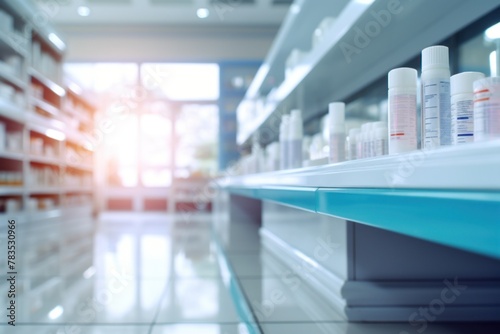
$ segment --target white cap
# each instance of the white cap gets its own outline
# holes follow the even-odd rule
[[[426,48],[422,51],[422,71],[433,69],[444,68],[449,69],[449,51],[448,47],[439,45],[437,46],[433,46]]]
[[[397,68],[390,71],[388,75],[388,88],[390,89],[396,87],[411,87],[409,88],[417,87],[417,70],[410,68]]]
[[[329,104],[329,126],[330,132],[341,133],[345,133],[345,103],[341,102],[333,102]]]
[[[287,140],[288,138],[288,132],[290,120],[290,116],[286,114],[287,115],[282,115],[282,120],[280,126],[280,134],[279,132],[280,141]]]
[[[451,76],[450,81],[450,89],[451,95],[473,93],[474,89],[473,88],[474,81],[484,78],[485,76],[482,72],[464,72]]]
[[[293,140],[302,139],[303,137],[303,124],[301,115],[301,111],[297,109],[291,111],[291,117],[290,115],[289,125],[288,138],[289,140]]]

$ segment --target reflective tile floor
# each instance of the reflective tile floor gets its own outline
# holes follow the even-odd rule
[[[423,334],[407,323],[393,324],[348,324],[343,317],[304,285],[293,288],[284,282],[283,275],[288,269],[261,248],[257,228],[250,226],[237,226],[232,233],[231,247],[221,250],[220,241],[213,238],[210,215],[171,216],[155,214],[134,214],[108,213],[100,218],[94,241],[93,263],[82,275],[49,277],[41,288],[23,290],[17,298],[18,310],[16,327],[6,326],[3,320],[0,333],[69,334],[95,334],[99,333],[122,334],[251,334],[255,333],[284,334],[346,333],[353,334]],[[431,324],[425,330],[425,334],[450,333],[500,333],[498,324]],[[36,277],[23,277],[22,280],[31,281]]]

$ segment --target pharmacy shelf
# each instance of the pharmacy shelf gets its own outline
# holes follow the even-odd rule
[[[24,188],[21,186],[6,186],[0,185],[0,196],[11,195],[22,195],[24,192]]]
[[[496,258],[500,258],[500,179],[496,176],[500,166],[500,156],[494,153],[500,150],[500,141],[438,150],[426,153],[420,151],[402,155],[348,162],[324,166],[220,179],[218,184],[232,193],[248,197],[271,201],[302,209],[345,219]]]
[[[75,186],[71,187],[67,187],[63,188],[63,192],[66,193],[92,193],[94,189],[92,188],[94,187],[86,186],[88,187],[80,186]]]
[[[62,210],[60,209],[51,209],[47,210],[43,210],[31,211],[26,213],[27,216],[29,221],[34,222],[56,218],[58,218],[62,217]]]
[[[22,161],[24,160],[24,154],[22,153],[6,151],[0,151],[0,159],[6,159]]]
[[[37,194],[44,195],[56,195],[60,194],[61,190],[59,187],[48,187],[30,186],[28,192],[32,195],[39,195]]]
[[[22,124],[26,121],[26,116],[24,110],[18,106],[12,103],[6,101],[2,99],[0,99],[0,116],[2,116],[19,123]]]
[[[91,172],[93,171],[93,167],[92,165],[78,164],[69,163],[65,163],[64,166],[68,168],[79,170],[85,172]]]
[[[41,134],[46,134],[49,130],[53,130],[55,129],[59,131],[64,131],[65,127],[64,123],[56,119],[50,119],[39,115],[33,112],[29,112],[26,117],[28,122],[27,127],[32,130]]]
[[[0,67],[0,79],[1,79],[13,85],[19,89],[23,90],[26,89],[26,83],[15,75],[5,70],[4,68]]]
[[[407,0],[400,3],[390,16],[390,22],[381,27],[374,13],[388,12],[388,1],[353,1],[348,3],[337,16],[334,24],[325,34],[323,41],[309,53],[290,75],[276,87],[274,92],[266,96],[268,88],[263,88],[268,77],[277,71],[284,71],[283,56],[278,56],[277,52],[289,54],[294,46],[288,40],[296,37],[298,46],[306,43],[297,36],[310,40],[312,33],[305,35],[300,31],[306,29],[300,20],[306,20],[311,11],[319,14],[324,11],[324,6],[311,1],[297,1],[298,13],[291,11],[285,21],[268,57],[259,71],[245,98],[238,108],[238,117],[252,111],[259,96],[266,97],[265,107],[249,119],[242,116],[238,129],[238,144],[248,147],[251,143],[251,137],[259,128],[274,129],[274,136],[265,136],[265,141],[261,140],[263,145],[277,139],[278,131],[273,115],[278,112],[298,108],[302,109],[304,121],[325,113],[329,102],[337,100],[343,100],[375,80],[387,74],[389,70],[411,59],[425,47],[438,43],[453,33],[467,26],[499,6],[498,0],[482,0],[480,4],[465,0],[434,2],[430,0],[422,1],[411,1]],[[360,44],[359,31],[375,26],[380,27],[376,36],[371,37],[364,33],[365,39],[364,45]],[[357,50],[349,53],[346,49],[346,45]],[[387,45],[397,46],[388,53]],[[322,16],[330,15],[327,10]],[[411,20],[412,24],[406,24]]]
[[[48,157],[36,155],[29,155],[29,161],[31,162],[45,164],[56,166],[59,166],[61,163],[61,159],[53,157]]]
[[[58,108],[51,104],[41,99],[33,97],[30,98],[31,102],[34,107],[37,107],[42,110],[48,113],[53,117],[59,117],[60,112]]]
[[[12,34],[8,37],[3,31],[0,35],[0,54],[12,55],[16,54],[26,59],[28,53],[24,45],[27,45],[27,41],[22,40],[20,39],[18,40],[18,36]],[[19,42],[18,44],[16,41],[17,39]]]
[[[55,94],[61,97],[65,96],[66,92],[64,88],[60,85],[56,83],[51,79],[50,79],[45,75],[41,73],[37,70],[31,67],[28,70],[28,74],[34,79],[45,87],[49,89]]]

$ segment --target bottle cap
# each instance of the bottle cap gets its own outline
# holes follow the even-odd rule
[[[397,87],[411,87],[409,88],[417,87],[417,70],[410,68],[397,68],[390,71],[388,75],[388,87],[389,89]]]
[[[462,94],[473,93],[474,89],[473,88],[474,81],[484,78],[486,76],[480,72],[464,72],[452,76],[450,79],[450,89],[451,95]]]
[[[329,127],[331,131],[340,132],[345,132],[345,103],[341,102],[333,102],[329,104]]]
[[[426,48],[422,51],[422,71],[434,69],[443,68],[449,69],[449,51],[448,47],[439,45],[437,46],[433,46]]]

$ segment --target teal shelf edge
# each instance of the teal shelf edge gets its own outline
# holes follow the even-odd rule
[[[316,192],[317,188],[305,187],[274,187],[270,186],[268,187],[260,187],[256,188],[244,187],[232,187],[228,188],[228,191],[234,194],[258,199],[271,201],[297,208],[309,211],[316,212],[317,201],[316,198]]]
[[[213,233],[213,237],[215,241],[216,252],[220,269],[221,278],[229,293],[236,309],[238,315],[245,327],[245,333],[252,334],[263,334],[259,327],[257,320],[250,306],[240,285],[232,267],[224,253],[223,246],[216,233]]]
[[[316,188],[302,187],[261,187],[263,188],[256,189],[257,197],[261,199],[277,202],[290,206],[303,209],[309,211],[316,212],[317,203],[316,196]]]
[[[231,187],[226,189],[233,194],[247,197],[254,198],[258,198],[257,193],[255,188],[239,187]]]
[[[226,189],[231,193],[248,197],[276,202],[285,205],[322,214],[333,216],[433,242],[500,259],[500,191],[437,190],[403,189],[323,188],[309,187],[259,187],[231,186]]]
[[[388,230],[395,232],[465,250],[500,259],[500,192],[479,191],[415,190],[400,189],[396,190],[380,189],[318,189],[317,194],[318,205],[317,212]]]

